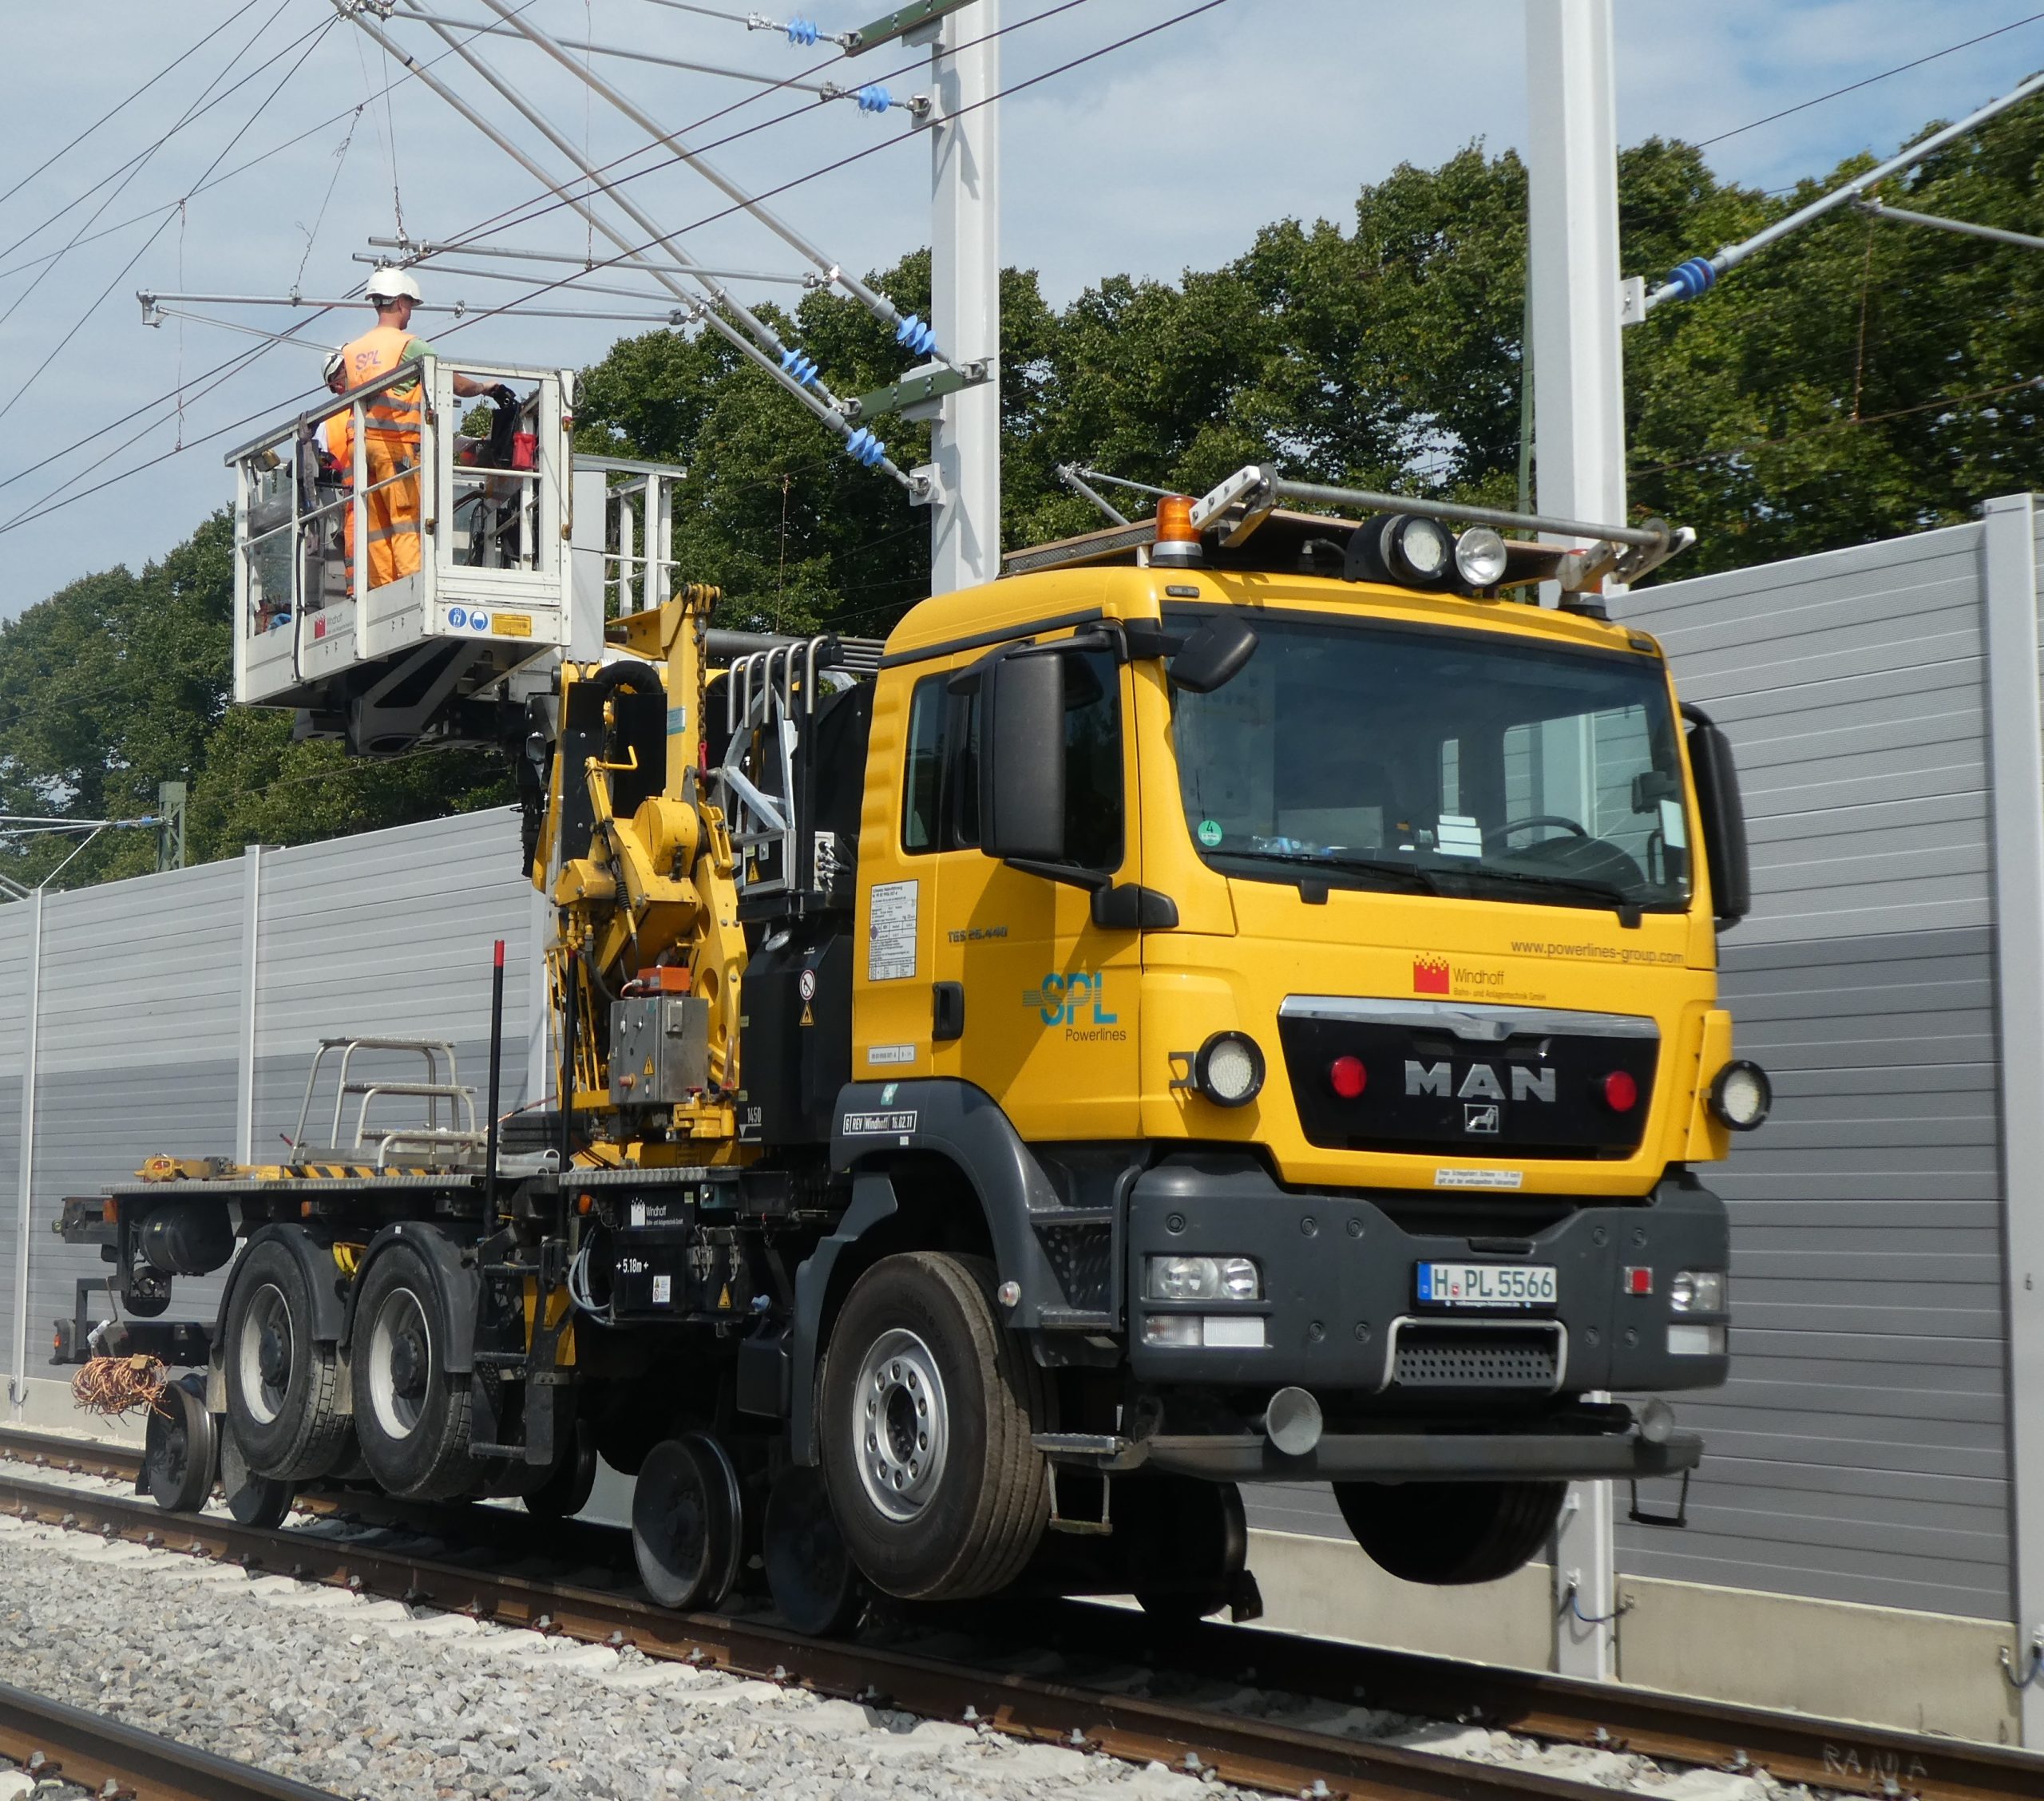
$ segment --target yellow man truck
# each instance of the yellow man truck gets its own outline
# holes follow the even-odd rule
[[[1670,530],[1518,519],[1295,484],[1251,468],[1196,502],[1009,557],[1003,580],[914,607],[866,676],[826,636],[719,658],[708,591],[669,584],[580,659],[489,635],[439,691],[521,762],[533,881],[552,899],[553,1102],[477,1125],[419,1042],[337,1041],[321,1051],[288,1159],[267,1167],[168,1161],[66,1213],[72,1236],[100,1240],[129,1319],[115,1339],[189,1363],[160,1496],[189,1506],[218,1466],[238,1511],[274,1514],[295,1483],[360,1482],[417,1499],[520,1494],[536,1512],[580,1508],[599,1456],[637,1478],[632,1523],[641,1572],[664,1603],[715,1605],[757,1570],[796,1624],[842,1627],[870,1590],[917,1599],[1036,1592],[1131,1592],[1160,1613],[1253,1613],[1239,1483],[1329,1482],[1359,1544],[1399,1577],[1441,1585],[1495,1578],[1540,1550],[1571,1478],[1680,1476],[1701,1454],[1660,1397],[1725,1378],[1727,1214],[1699,1173],[1769,1105],[1714,999],[1715,935],[1749,904],[1737,778],[1722,734],[1678,699],[1653,638],[1604,616],[1600,584],[1638,574],[1684,541]],[[473,619],[538,592],[515,536],[493,562],[458,535],[426,546],[406,666],[477,648]],[[270,557],[271,592],[244,594],[245,630],[308,631],[304,582],[329,612],[394,605],[320,569],[318,544]],[[388,667],[295,664],[269,644],[268,699],[334,720],[393,692]],[[545,517],[567,457],[549,398],[522,510]],[[173,1278],[228,1269],[212,1320],[164,1322]],[[280,437],[242,453],[245,573],[249,506],[294,453]],[[263,529],[317,535],[331,505],[307,486]],[[423,1124],[370,1129],[369,1089],[434,1110]],[[1565,530],[1582,548],[1504,539],[1496,523]],[[423,1081],[361,1073],[397,1055],[423,1058]]]

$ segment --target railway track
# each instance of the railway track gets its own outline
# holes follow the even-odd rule
[[[0,1683],[0,1756],[40,1780],[59,1780],[105,1795],[137,1797],[138,1801],[339,1801],[330,1791],[322,1791],[39,1695]]]
[[[213,1515],[168,1514],[148,1501],[34,1482],[34,1463],[132,1482],[141,1459],[126,1448],[1,1430],[0,1510],[26,1517],[612,1645],[980,1725],[1024,1739],[1089,1747],[1139,1762],[1156,1760],[1273,1792],[1357,1796],[1609,1798],[1610,1788],[1541,1771],[1484,1763],[1001,1669],[1004,1653],[1063,1651],[1079,1664],[1159,1665],[1173,1673],[1490,1728],[1545,1742],[1634,1753],[1671,1763],[1765,1772],[1783,1783],[1925,1801],[2030,1801],[2044,1790],[2044,1756],[2031,1752],[1210,1622],[1163,1635],[1139,1613],[1068,1602],[945,1613],[941,1623],[949,1641],[965,1633],[992,1668],[963,1664],[915,1649],[913,1616],[902,1646],[804,1639],[760,1620],[673,1613],[620,1593],[493,1573],[302,1530],[259,1531]],[[515,1546],[527,1534],[520,1514],[469,1508],[461,1518]],[[417,1530],[446,1529],[451,1510],[430,1518],[386,1503],[366,1510]],[[358,1512],[351,1495],[307,1499],[319,1511]]]

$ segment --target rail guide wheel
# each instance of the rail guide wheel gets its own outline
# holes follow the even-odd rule
[[[1131,1589],[1145,1615],[1164,1625],[1187,1625],[1230,1606],[1242,1609],[1253,1590],[1244,1586],[1248,1547],[1246,1510],[1237,1485],[1182,1477],[1152,1478],[1146,1492],[1132,1483],[1123,1522],[1131,1530]],[[1254,1617],[1248,1611],[1237,1611],[1236,1618]]]
[[[336,1345],[316,1336],[315,1303],[303,1258],[279,1237],[254,1241],[237,1272],[226,1318],[224,1355],[228,1412],[250,1467],[263,1475],[287,1482],[307,1480],[328,1474],[349,1455],[350,1418],[339,1407],[340,1372]]]
[[[577,1516],[588,1502],[596,1476],[598,1456],[594,1434],[585,1423],[577,1421],[574,1426],[571,1449],[539,1484],[521,1492],[522,1504],[528,1513],[543,1518],[564,1520]]]
[[[231,1419],[219,1421],[218,1451],[220,1484],[229,1514],[241,1525],[271,1530],[281,1525],[290,1512],[295,1490],[288,1482],[257,1474],[249,1466]]]
[[[843,1635],[857,1624],[869,1593],[853,1560],[833,1512],[828,1489],[820,1469],[794,1465],[782,1471],[773,1485],[766,1506],[763,1533],[765,1572],[772,1599],[783,1617],[798,1632],[818,1638]]]
[[[142,1486],[168,1512],[192,1512],[202,1508],[213,1486],[216,1449],[216,1422],[205,1407],[203,1379],[193,1374],[166,1384],[147,1419]]]
[[[657,1444],[647,1454],[636,1482],[631,1529],[636,1561],[648,1592],[660,1605],[684,1610],[717,1608],[737,1585],[743,1561],[745,1538],[743,1491],[735,1466],[721,1443],[709,1434],[696,1431]]]

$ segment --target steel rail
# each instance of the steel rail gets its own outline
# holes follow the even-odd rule
[[[0,1753],[39,1781],[57,1779],[89,1790],[137,1797],[137,1801],[340,1801],[337,1796],[253,1766],[236,1762],[115,1720],[7,1684],[0,1684]]]
[[[982,1670],[868,1644],[814,1640],[743,1619],[675,1613],[609,1593],[472,1569],[296,1532],[260,1530],[212,1515],[169,1514],[146,1501],[26,1482],[0,1470],[0,1505],[15,1517],[218,1559],[485,1619],[660,1657],[979,1727],[1021,1740],[1088,1749],[1143,1764],[1154,1761],[1278,1794],[1317,1793],[1370,1801],[1610,1801],[1607,1788],[1566,1778],[1298,1729],[1007,1672]]]
[[[974,1612],[969,1629],[992,1656],[1008,1649],[1056,1649],[1086,1659],[1167,1665],[1175,1672],[1347,1703],[1473,1724],[1541,1740],[1630,1752],[1678,1764],[1764,1770],[1781,1782],[1880,1796],[1916,1795],[1926,1801],[2029,1801],[2044,1791],[2044,1755],[2031,1752],[1741,1704],[1214,1622],[1165,1630],[1139,1613],[1073,1602],[1007,1602]],[[553,1625],[606,1641],[618,1633],[655,1656],[702,1651],[708,1660],[751,1672],[782,1664],[824,1687],[811,1653],[838,1649],[816,1641],[780,1637],[747,1624],[751,1662],[736,1648],[721,1654],[702,1635],[735,1624],[709,1617],[682,1616],[614,1596],[591,1596],[604,1609],[578,1632],[572,1613],[551,1607]],[[130,1479],[140,1469],[139,1452],[59,1436],[0,1429],[0,1455],[33,1454],[57,1466]],[[123,1499],[167,1543],[184,1526],[229,1523],[174,1514]],[[287,1532],[270,1535],[269,1567],[284,1548],[328,1542]],[[490,1577],[455,1571],[473,1587],[460,1610],[479,1610]],[[369,1498],[362,1511],[394,1521],[407,1516],[403,1505]],[[319,1511],[355,1510],[364,1497],[303,1498]],[[1201,1726],[1178,1748],[1206,1756],[1196,1738],[1227,1719],[1200,1713]],[[856,1668],[889,1654],[849,1645],[842,1652]],[[430,1510],[430,1530],[462,1530],[452,1510]],[[43,1498],[72,1502],[78,1491],[42,1490]],[[1094,1697],[1093,1707],[1121,1704],[1119,1697]],[[516,1514],[477,1525],[523,1523]],[[8,1494],[9,1473],[0,1468],[0,1498]],[[498,1609],[497,1617],[515,1624],[517,1612]],[[944,1627],[961,1629],[953,1609]]]

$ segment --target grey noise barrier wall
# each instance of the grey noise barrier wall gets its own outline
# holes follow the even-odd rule
[[[236,859],[0,905],[0,1353],[6,1356],[12,1413],[22,1418],[34,1382],[69,1376],[50,1364],[53,1321],[73,1314],[78,1278],[101,1280],[108,1271],[95,1248],[66,1246],[53,1231],[65,1195],[89,1195],[126,1179],[155,1153],[271,1162],[283,1158],[319,1040],[355,1035],[452,1040],[461,1081],[485,1092],[493,940],[506,940],[503,1091],[508,1106],[525,1098],[529,1067],[544,1085],[550,1059],[529,1047],[544,1026],[539,995],[539,897],[521,874],[517,816],[501,809],[302,847],[253,849]],[[207,1315],[218,1295],[217,1280],[177,1281],[172,1316]],[[368,1072],[416,1081],[418,1059],[365,1063]],[[331,1098],[307,1131],[314,1141],[331,1134]],[[101,1292],[92,1316],[113,1312]]]
[[[1994,1660],[2044,1630],[2044,783],[2041,747],[2037,512],[2026,495],[1991,503],[1979,521],[1905,539],[1638,591],[1618,608],[1666,645],[1682,690],[1725,726],[1741,768],[1754,857],[1755,912],[1721,940],[1722,979],[1741,1048],[1775,1075],[1775,1115],[1713,1172],[1733,1211],[1733,1380],[1678,1411],[1708,1439],[1686,1532],[1620,1526],[1619,1577],[1654,1594],[1618,1622],[1622,1674],[1746,1697],[1740,1668],[1765,1650],[1757,1606],[1800,1604],[1833,1638],[1780,1637],[1803,1664],[1834,1658],[1837,1685],[1855,1694],[1874,1676],[1861,1654],[1873,1607],[1917,1636],[1953,1628],[1956,1727],[2044,1744],[2044,1681],[2015,1696]],[[454,1039],[466,1082],[485,1077],[490,941],[507,940],[506,1098],[547,1087],[539,958],[544,906],[519,872],[517,818],[508,810],[458,817],[1,905],[0,1154],[1,1336],[17,1417],[48,1366],[50,1326],[104,1265],[50,1230],[64,1194],[94,1193],[157,1152],[265,1158],[291,1127],[315,1042],[352,1033]],[[1326,1494],[1286,1489],[1251,1495],[1252,1518],[1302,1546],[1344,1534]],[[1527,1645],[1546,1642],[1544,1584],[1523,1586]],[[1702,1650],[1706,1601],[1733,1629],[1716,1664]],[[1499,1656],[1495,1632],[1473,1631],[1460,1649]],[[1424,1590],[1408,1604],[1440,1618],[1448,1600]],[[180,1283],[180,1314],[212,1297]],[[1336,1628],[1397,1639],[1390,1625]]]
[[[1733,1375],[1723,1391],[1680,1409],[1708,1443],[1686,1533],[1621,1527],[1619,1567],[1640,1575],[2003,1623],[2019,1656],[2044,1614],[2044,759],[2040,759],[2037,511],[2028,495],[1990,502],[1979,521],[1900,540],[1641,590],[1620,603],[1621,616],[1660,638],[1682,692],[1725,727],[1737,753],[1749,821],[1755,889],[1753,914],[1721,940],[1722,984],[1741,1049],[1774,1075],[1774,1114],[1713,1173],[1733,1210]],[[2044,1744],[2043,1684],[2022,1697],[2023,1740]]]

